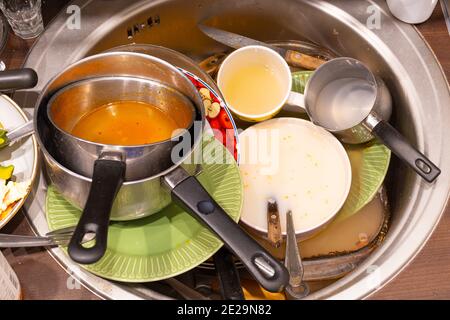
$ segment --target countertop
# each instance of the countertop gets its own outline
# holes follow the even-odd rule
[[[437,228],[424,248],[412,262],[393,280],[371,297],[373,299],[450,299],[450,206],[448,206]],[[13,250],[3,250],[3,251],[19,278],[22,285],[25,299],[77,299],[94,300],[99,298],[81,286],[74,286],[66,272],[60,266],[45,250],[39,249],[27,250],[23,249]],[[448,79],[450,79],[450,38],[439,4],[433,15],[427,22],[416,26],[434,51],[443,68]],[[0,56],[9,69],[20,67],[24,60],[34,41],[30,40],[25,41],[10,33],[7,44]],[[33,234],[24,215],[21,211],[2,231],[2,233],[23,234]],[[43,0],[43,7],[44,23],[48,23],[64,5],[67,1]]]

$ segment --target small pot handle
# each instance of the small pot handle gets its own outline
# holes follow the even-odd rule
[[[91,264],[96,262],[102,258],[106,250],[109,221],[112,207],[115,198],[123,182],[125,170],[125,164],[123,161],[107,159],[100,159],[95,161],[92,182],[87,201],[84,210],[72,237],[68,247],[68,252],[71,259],[80,264]],[[91,247],[87,248],[82,245],[83,239],[86,234],[91,234],[95,233],[95,244]]]
[[[305,98],[304,94],[292,91],[291,91],[289,95],[285,105],[283,106],[283,110],[292,112],[303,113],[301,114],[307,113],[305,105]]]
[[[267,290],[271,292],[280,292],[288,282],[289,277],[287,269],[278,261],[273,257],[234,222],[230,217],[212,198],[195,177],[190,176],[180,182],[174,186],[171,192],[173,201],[211,229],[225,244],[243,263],[256,280]]]
[[[38,77],[36,72],[32,69],[28,68],[23,69],[11,70],[0,71],[0,90],[15,90],[31,88],[35,87],[38,81]]]
[[[399,157],[403,161],[408,164],[411,168],[429,183],[433,182],[440,174],[441,170],[424,155],[416,149],[393,127],[385,121],[381,121],[372,129],[372,133],[377,137]]]

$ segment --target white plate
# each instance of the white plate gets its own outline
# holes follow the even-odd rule
[[[33,136],[26,139],[23,139],[1,150],[0,151],[0,164],[5,165],[14,165],[14,181],[19,182],[30,181],[32,184],[37,174],[38,156],[37,142]],[[0,95],[0,121],[7,130],[11,130],[27,122],[28,118],[18,105],[8,97],[4,95]],[[7,216],[0,220],[0,229],[20,210],[26,198],[26,197],[15,204],[14,208],[9,212]]]
[[[244,203],[241,220],[245,225],[262,234],[267,234],[267,202],[271,197],[277,201],[280,215],[282,234],[286,234],[285,219],[287,210],[293,210],[295,230],[299,239],[306,239],[319,231],[335,217],[347,199],[350,190],[352,173],[350,161],[342,144],[330,133],[324,129],[306,120],[295,118],[275,118],[252,126],[240,134],[241,150],[241,160],[240,165],[244,186]],[[281,132],[281,128],[288,131]]]

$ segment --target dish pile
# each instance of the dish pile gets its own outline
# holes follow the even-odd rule
[[[341,267],[359,263],[383,236],[388,218],[382,186],[390,160],[390,149],[430,184],[438,177],[441,171],[388,123],[392,108],[392,99],[385,83],[360,62],[349,57],[325,59],[262,43],[213,28],[199,26],[205,34],[232,47],[241,47],[230,54],[218,54],[217,69],[206,63],[209,72],[217,75],[217,84],[194,61],[170,49],[148,45],[126,45],[83,59],[63,70],[45,86],[36,105],[32,128],[42,151],[48,185],[46,212],[50,230],[69,233],[71,240],[65,249],[70,258],[94,274],[110,279],[127,282],[147,282],[167,279],[206,265],[223,243],[236,258],[235,265],[246,268],[242,281],[247,297],[252,296],[248,288],[254,286],[284,296],[284,288],[289,288],[288,298],[297,299],[291,288],[304,286],[306,294],[310,289],[303,281],[337,278],[352,270]],[[375,223],[358,236],[358,241],[346,256],[333,258],[324,243],[343,230],[363,230],[351,226],[358,216],[372,217]],[[11,168],[0,167],[0,179],[9,180]],[[25,198],[29,181],[20,192],[15,201]],[[368,213],[376,206],[381,215]],[[292,72],[293,67],[310,71]],[[237,124],[244,130],[238,135]],[[316,255],[328,258],[315,260]]]

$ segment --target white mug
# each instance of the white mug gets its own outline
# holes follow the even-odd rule
[[[422,23],[429,19],[433,12],[438,0],[387,0],[387,4],[392,14],[398,19],[407,23],[416,24]]]
[[[292,86],[292,75],[289,67],[286,61],[278,53],[271,49],[263,46],[253,45],[240,48],[229,55],[223,62],[218,72],[217,81],[218,87],[223,91],[224,86],[231,77],[232,73],[253,61],[257,61],[270,68],[272,72],[276,72],[279,83],[282,87],[283,95],[273,106],[270,111],[257,114],[252,114],[244,113],[239,110],[238,106],[234,106],[227,101],[227,97],[224,95],[228,107],[232,113],[241,119],[248,121],[256,122],[269,119],[276,115],[283,107],[286,104],[293,106],[295,110],[304,113],[304,96],[295,92],[291,92]]]

